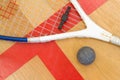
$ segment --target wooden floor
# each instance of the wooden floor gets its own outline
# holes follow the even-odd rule
[[[67,60],[68,61],[73,65],[72,70],[73,68],[82,76],[81,80],[114,80],[119,80],[120,72],[120,47],[118,46],[112,45],[112,44],[93,39],[78,39],[74,38],[72,39],[68,39],[64,40],[56,41],[55,42],[59,48],[60,48]],[[21,67],[15,67],[15,71],[12,71],[14,69],[8,69],[6,68],[12,67],[13,63],[12,64],[8,62],[6,63],[10,65],[1,66],[5,64],[3,62],[2,64],[3,57],[0,57],[0,80],[4,80],[4,78],[7,80],[67,80],[63,76],[60,78],[53,73],[51,69],[47,67],[50,64],[45,64],[45,62],[49,62],[41,58],[41,56],[36,55],[32,57],[28,61],[24,63],[24,65],[19,65],[21,63],[15,63]],[[90,17],[98,24],[103,28],[114,34],[118,36],[120,36],[120,0],[90,0],[83,1],[85,0],[79,0],[82,5],[87,7],[83,7],[85,8],[89,7],[88,9],[92,9],[92,5],[96,4],[102,1],[105,2],[98,6],[100,7],[91,12],[88,12]],[[30,29],[28,29],[27,33],[29,32],[37,26],[64,6],[69,3],[69,0],[21,0],[16,2],[20,5],[20,1],[25,3],[20,8],[22,12],[20,15],[24,15],[29,21]],[[77,55],[77,51],[84,46],[89,46],[93,48],[95,50],[96,54],[96,58],[94,63],[90,65],[86,66],[83,65],[78,62],[76,56]],[[16,43],[4,41],[0,41],[0,52],[1,56],[7,57],[4,59],[8,59],[6,54],[10,52],[7,51],[11,51],[10,53],[15,52],[11,50],[14,48],[13,50],[17,50],[14,46],[18,47],[22,45],[24,48],[23,44]],[[45,5],[46,12],[42,12],[48,17],[45,17],[41,19],[39,19],[39,13],[40,7]],[[74,26],[71,30],[77,30],[83,28],[85,28],[85,26],[81,20],[79,23]],[[31,47],[25,47],[27,50],[23,53],[25,51],[21,51],[21,55],[22,54],[28,53],[29,48],[32,49]],[[33,10],[33,13],[25,13],[25,10],[29,8]],[[71,80],[80,80],[80,79],[75,78],[71,78]],[[49,51],[53,50],[53,54],[54,52],[53,48],[48,50],[48,54],[49,52]],[[4,6],[1,2],[5,0],[1,0],[0,5]],[[50,12],[48,15],[47,10],[47,8]],[[61,65],[60,63],[60,67],[66,65],[68,64]],[[86,5],[85,6],[83,2],[87,2]],[[0,24],[0,28],[4,25]],[[37,44],[33,44],[33,46],[37,46]],[[89,1],[92,3],[93,4],[89,4]],[[24,34],[19,34],[21,35],[25,35],[26,33]],[[60,69],[55,67],[54,69]],[[34,52],[32,53],[38,53],[36,52],[38,51]],[[90,7],[87,5],[91,5]],[[53,43],[49,43],[47,44],[51,44]],[[39,49],[34,48],[37,50]],[[12,58],[15,58],[15,54],[14,57]],[[32,44],[29,45],[32,46]],[[34,51],[34,50],[35,49],[31,50]],[[6,56],[3,55],[5,54]],[[64,58],[63,61],[64,63]],[[60,61],[56,62],[57,63]],[[67,71],[67,66],[66,69]]]

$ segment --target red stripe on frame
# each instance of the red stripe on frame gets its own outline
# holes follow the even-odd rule
[[[51,43],[39,44],[25,44],[17,43],[10,48],[6,51],[0,56],[0,80],[3,80],[4,79],[17,70],[32,58],[36,55],[40,55],[39,56],[42,60],[46,66],[53,75],[57,80],[83,80],[83,79],[78,72],[73,66],[64,54],[60,49],[55,42],[49,42]],[[106,1],[108,0],[79,0],[81,4],[87,13],[89,14],[99,7],[101,5]]]

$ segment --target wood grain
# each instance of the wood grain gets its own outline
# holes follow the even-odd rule
[[[120,69],[119,65],[120,65],[119,59],[120,61],[119,55],[120,57],[120,47],[107,43],[98,40],[90,39],[71,39],[67,40],[57,41],[57,42],[65,54],[68,58],[74,65],[79,72],[81,73],[85,80],[115,80],[119,80]],[[110,0],[108,1],[98,9],[91,14],[90,17],[98,24],[103,28],[118,36],[120,36],[120,26],[119,28],[120,22],[120,17],[119,15],[120,11],[119,9],[120,5],[120,1],[116,0]],[[95,50],[96,54],[96,59],[94,63],[88,66],[81,65],[78,61],[76,57],[78,49],[79,49],[84,46],[88,46],[92,47]],[[80,23],[73,28],[73,30],[76,29],[80,29],[79,27],[83,28],[85,27],[81,21]]]
[[[79,39],[74,38],[72,39],[63,40],[59,41],[56,41],[59,46],[60,47],[67,57],[78,71],[84,78],[86,80],[119,80],[120,70],[120,47],[104,42],[98,40],[92,39]],[[17,35],[23,36],[30,31],[36,27],[37,25],[45,20],[62,7],[70,1],[66,0],[23,0],[17,0],[17,3],[21,5],[19,8],[20,11],[19,16],[23,16],[25,21],[26,20],[27,20],[29,24],[29,26],[31,26],[25,34],[21,34],[18,32],[17,31]],[[109,31],[118,36],[120,36],[120,14],[119,16],[120,11],[119,6],[120,8],[120,1],[118,0],[108,0],[108,1],[92,13],[90,16],[93,20],[103,28]],[[9,76],[6,80],[53,80],[55,79],[47,69],[46,67],[40,59],[37,56],[34,58],[14,73]],[[92,47],[95,50],[96,54],[96,59],[94,63],[88,66],[81,65],[77,60],[76,56],[78,49],[79,49],[84,46],[88,46]],[[0,49],[0,54],[1,54],[10,47],[16,43],[11,42],[1,41],[0,42],[0,46],[2,46]],[[70,30],[77,30],[85,28],[85,25],[82,23],[84,22],[81,22],[78,24],[73,28]],[[44,7],[45,11],[42,11],[45,16],[42,17],[42,19],[38,18],[42,15],[38,14],[40,13],[40,7]],[[33,11],[31,14],[30,12],[26,13],[25,12],[26,9],[28,9],[28,12],[31,8]],[[26,25],[23,23],[24,26],[21,29],[20,27],[20,31],[24,29]],[[10,21],[6,21],[9,23],[15,17],[12,17]],[[4,25],[5,24],[0,24],[0,27],[3,27]],[[37,5],[32,5],[31,3],[35,4]],[[23,4],[20,2],[24,2],[24,4]],[[1,35],[3,33],[1,32],[0,32]],[[4,0],[0,1],[2,2]],[[46,12],[49,11],[49,15],[48,12]]]
[[[55,80],[51,73],[50,73],[46,67],[43,63],[39,58],[37,55],[36,57],[35,57],[22,67],[12,75],[7,78],[6,80]]]

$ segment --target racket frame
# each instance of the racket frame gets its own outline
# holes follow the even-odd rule
[[[0,39],[3,40],[14,41],[18,42],[22,42],[37,43],[42,43],[51,41],[55,40],[59,40],[64,39],[77,37],[80,38],[92,38],[108,42],[112,43],[116,45],[120,46],[120,38],[116,36],[115,36],[111,33],[102,28],[98,25],[92,20],[91,20],[87,14],[85,13],[80,4],[78,1],[79,0],[70,0],[70,1],[78,12],[85,24],[86,25],[86,29],[81,30],[77,31],[64,33],[52,35],[44,36],[32,37],[28,38],[16,37],[6,36],[0,35]]]
[[[78,12],[81,17],[83,20],[86,26],[86,29],[81,30],[73,32],[70,32],[58,34],[46,36],[28,38],[28,42],[36,43],[37,42],[47,42],[55,40],[59,40],[64,39],[76,37],[81,38],[92,38],[102,40],[108,42],[109,42],[112,35],[111,33],[103,29],[90,19],[88,15],[87,17],[87,15],[84,11],[80,5],[77,0],[70,0],[70,1]]]

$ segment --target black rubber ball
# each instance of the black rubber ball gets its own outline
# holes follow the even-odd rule
[[[92,48],[88,47],[84,47],[80,49],[77,54],[77,58],[80,63],[86,65],[88,65],[94,62],[95,58],[96,57],[95,52]]]

